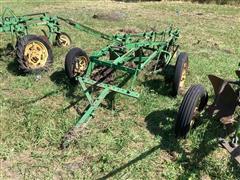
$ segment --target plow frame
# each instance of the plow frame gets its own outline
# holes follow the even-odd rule
[[[47,12],[30,14],[25,15],[21,16],[16,16],[14,12],[9,8],[5,8],[3,13],[1,17],[0,32],[9,33],[11,33],[12,43],[14,46],[14,38],[18,39],[24,36],[29,34],[29,30],[33,27],[40,26],[44,27],[45,25],[48,29],[48,33],[43,30],[42,30],[44,34],[48,38],[52,45],[54,41],[54,36],[52,35],[56,34],[61,33],[59,23],[59,19],[55,16],[49,16]]]
[[[179,36],[179,30],[170,27],[163,32],[150,32],[135,34],[131,34],[115,35],[111,36],[112,44],[97,51],[94,51],[89,57],[89,63],[85,74],[81,76],[77,76],[76,79],[79,83],[82,91],[87,99],[89,104],[81,115],[77,120],[74,128],[78,128],[85,123],[89,121],[89,119],[93,117],[95,111],[106,97],[108,95],[112,92],[136,98],[140,97],[139,93],[134,90],[134,86],[138,77],[139,73],[143,71],[143,69],[153,61],[155,61],[155,67],[152,73],[159,73],[168,66],[179,47],[180,46],[176,42]],[[119,71],[124,74],[122,79],[115,84],[105,83],[104,80],[93,80],[91,77],[95,67],[103,67],[113,70],[109,74]],[[64,148],[68,147],[70,139],[64,138],[62,146]],[[99,93],[95,98],[92,92],[92,88],[97,88]],[[134,63],[136,67],[130,67],[127,63]],[[124,88],[122,87],[130,80],[132,81]],[[156,68],[159,63],[161,64],[161,68]],[[143,54],[147,52],[149,53],[147,55]],[[172,47],[172,51],[170,51],[170,47]],[[114,103],[114,96],[112,100]]]
[[[90,34],[91,34],[97,38],[101,38],[107,40],[112,41],[117,38],[108,35],[89,27],[84,25],[80,23],[77,23],[69,19],[64,18],[59,16],[53,16],[48,14],[50,13],[46,12],[37,13],[22,15],[23,16],[18,16],[14,13],[12,9],[6,7],[3,12],[0,18],[0,33],[10,33],[11,35],[12,43],[13,47],[15,43],[14,39],[18,40],[19,39],[29,34],[29,31],[34,27],[47,27],[49,31],[42,30],[44,36],[46,36],[51,44],[53,44],[55,39],[55,35],[62,33],[61,28],[61,26],[60,21],[64,22],[68,24],[77,30]]]

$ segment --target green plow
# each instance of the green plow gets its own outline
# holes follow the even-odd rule
[[[107,35],[96,31],[98,36],[99,35],[112,42],[111,44],[98,50],[93,52],[88,56],[86,52],[79,48],[72,48],[67,54],[65,60],[65,70],[68,77],[73,85],[80,85],[82,91],[85,95],[88,101],[88,105],[85,109],[81,116],[77,121],[75,126],[64,137],[61,147],[64,148],[68,147],[69,143],[74,140],[76,135],[75,131],[81,127],[93,117],[96,110],[108,95],[113,94],[111,97],[111,104],[114,105],[114,95],[117,93],[134,98],[138,98],[140,95],[134,89],[139,74],[147,67],[149,67],[151,74],[164,72],[170,65],[170,63],[177,51],[179,47],[177,40],[179,36],[179,30],[171,27],[161,32],[147,32],[135,34],[125,34]],[[181,92],[183,87],[188,67],[188,57],[186,53],[179,53],[175,66],[175,73],[172,82],[173,87],[172,89],[174,97]],[[76,27],[78,23],[71,22]]]
[[[65,44],[67,43],[60,40],[62,40],[59,35],[66,34],[65,32],[62,32],[61,27],[61,22],[64,22],[70,25],[74,28],[81,31],[94,35],[95,37],[104,38],[102,39],[112,40],[112,37],[79,23],[76,23],[71,20],[62,17],[50,15],[48,12],[43,12],[18,16],[14,13],[12,9],[8,8],[5,8],[0,18],[0,33],[10,33],[12,38],[12,45],[13,47],[16,43],[15,41],[20,39],[27,35],[31,34],[31,30],[35,27],[41,28],[41,30],[43,34],[42,35],[46,37],[53,46],[55,42],[58,46],[68,46],[71,44]]]
[[[11,35],[12,42],[8,44],[7,48],[11,51],[15,50],[16,57],[19,65],[19,69],[25,72],[38,72],[42,70],[47,70],[53,63],[52,45],[56,45],[59,47],[68,47],[71,45],[72,41],[69,35],[62,31],[62,22],[70,25],[77,30],[91,34],[98,38],[101,38],[112,41],[112,37],[111,37],[93,29],[86,26],[58,16],[53,16],[46,12],[37,13],[18,16],[9,8],[5,8],[0,18],[0,33],[9,34]],[[37,35],[33,34],[33,28],[41,30],[40,34]]]
[[[11,9],[6,8],[2,15],[0,23],[0,33],[10,33],[12,37],[12,45],[16,50],[17,60],[19,64],[19,68],[26,72],[43,70],[47,69],[53,62],[53,56],[51,46],[56,44],[61,47],[67,47],[71,45],[71,40],[70,36],[61,30],[61,22],[68,24],[77,30],[107,41],[109,45],[93,52],[88,56],[86,52],[79,48],[72,48],[67,54],[65,60],[65,70],[68,77],[73,85],[79,84],[89,103],[82,115],[77,121],[73,130],[79,128],[93,117],[96,110],[107,96],[112,95],[112,104],[114,105],[114,97],[116,93],[136,98],[140,96],[134,89],[137,80],[140,73],[147,71],[153,74],[160,73],[165,73],[167,69],[173,67],[170,64],[174,56],[178,54],[174,68],[174,74],[171,80],[172,88],[172,95],[175,96],[183,91],[188,68],[188,57],[187,53],[178,53],[179,47],[177,41],[179,37],[179,30],[170,27],[160,32],[153,31],[134,34],[122,34],[108,35],[85,25],[59,16],[50,16],[47,12],[43,13],[38,13],[20,16],[16,16]],[[73,139],[71,135],[73,131],[66,134],[63,140],[62,146],[66,148]],[[33,35],[30,33],[33,27],[43,28],[42,35]],[[15,46],[14,38],[17,42]],[[97,91],[99,95],[94,95]]]
[[[55,16],[50,16],[49,17],[48,12],[29,14],[21,16],[17,16],[10,8],[5,8],[2,15],[1,14],[0,25],[0,33],[10,33],[12,38],[12,45],[15,45],[15,41],[29,34],[30,30],[34,27],[47,27],[48,31],[43,31],[43,35],[47,37],[52,44],[53,44],[54,40],[54,34],[56,35],[60,33],[62,33],[60,29],[59,22],[58,18]]]

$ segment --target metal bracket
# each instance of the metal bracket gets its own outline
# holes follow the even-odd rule
[[[229,142],[222,138],[221,139],[220,137],[219,142],[231,155],[240,165],[240,145],[236,147],[232,147]]]

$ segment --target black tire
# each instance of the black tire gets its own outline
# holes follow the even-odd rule
[[[48,70],[51,65],[52,65],[53,61],[53,55],[50,43],[47,39],[41,36],[31,35],[27,35],[17,41],[16,50],[17,60],[19,64],[19,69],[25,72],[37,72],[45,70]],[[28,43],[34,42],[32,41],[41,43],[46,49],[47,51],[47,58],[45,63],[44,64],[44,65],[39,66],[32,68],[34,67],[29,66],[27,58],[24,55],[26,46],[30,44]]]
[[[197,112],[201,112],[207,104],[208,99],[208,95],[206,90],[205,90],[203,86],[199,85],[194,85],[190,87],[186,93],[180,106],[177,114],[175,127],[175,131],[176,137],[183,137],[185,138],[191,127],[191,121],[193,120],[194,116],[194,112],[196,109],[197,107]]]
[[[67,54],[65,58],[65,69],[66,75],[67,75],[69,79],[72,84],[76,85],[79,82],[76,80],[76,76],[77,76],[74,72],[74,70],[76,62],[76,58],[82,56],[84,56],[89,62],[89,59],[86,53],[86,52],[79,48],[72,48]],[[78,75],[82,75],[84,74],[80,74]]]
[[[70,37],[67,33],[63,32],[59,33],[56,35],[56,45],[60,47],[67,47],[71,45],[72,41]],[[67,38],[67,41],[69,42],[64,41],[64,43],[61,39],[61,36],[65,36],[63,37]]]
[[[177,96],[181,91],[183,87],[180,87],[180,82],[182,81],[183,73],[184,72],[185,74],[188,70],[189,63],[188,60],[188,54],[184,52],[183,52],[178,55],[177,60],[175,66],[175,70],[173,82],[173,87],[172,92],[173,96]]]

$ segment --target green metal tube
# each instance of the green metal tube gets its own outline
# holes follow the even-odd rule
[[[114,39],[110,36],[101,32],[96,30],[84,25],[77,22],[72,21],[72,20],[61,17],[58,16],[59,19],[67,23],[77,29],[81,31],[85,31],[86,33],[90,33],[96,37],[99,37],[107,40],[111,40],[110,41]]]
[[[130,55],[138,49],[139,48],[132,48],[132,49],[128,51],[128,52],[114,60],[113,63],[113,64],[118,65],[122,64],[130,60],[131,59],[133,58],[129,58],[129,54]]]
[[[125,90],[127,89],[120,88],[116,86],[103,83],[99,83],[95,81],[88,78],[80,77],[79,76],[79,81],[81,78],[83,82],[94,86],[105,88],[109,89],[109,90],[117,92],[121,94],[136,98],[139,98],[139,93],[133,92],[135,91]]]
[[[144,63],[142,63],[140,68],[141,70],[152,60],[157,57],[157,55],[161,52],[158,51],[156,51],[152,53]]]
[[[92,105],[93,103],[94,102],[92,97],[86,87],[84,82],[83,82],[82,78],[78,78],[78,79],[83,90],[90,104]]]
[[[91,118],[92,117],[94,112],[98,107],[100,104],[110,91],[109,88],[105,88],[105,90],[104,88],[98,97],[94,102],[88,109],[80,119],[80,121],[79,119],[75,127],[77,127],[77,128],[81,126],[81,125],[89,120],[89,118]]]
[[[124,46],[127,46],[125,47],[129,49],[131,48],[135,48],[146,47],[150,47],[159,46],[157,47],[165,46],[167,45],[166,41],[154,41],[156,42],[150,41],[143,41],[139,42],[129,43]]]

